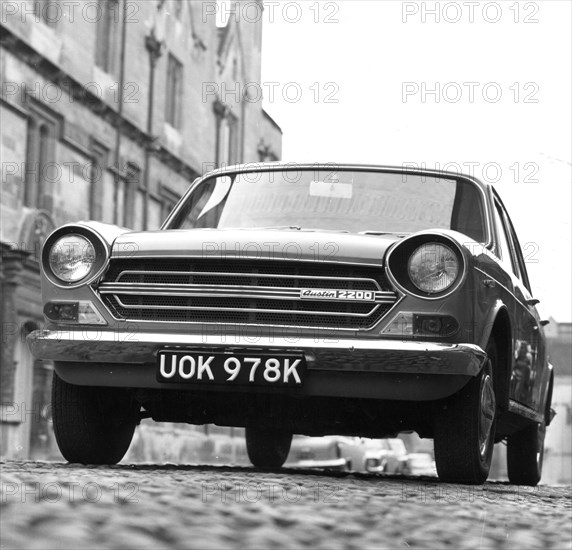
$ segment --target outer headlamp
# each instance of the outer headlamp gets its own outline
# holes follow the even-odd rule
[[[460,269],[459,261],[454,251],[448,246],[444,244],[435,242],[430,242],[423,244],[416,248],[409,258],[407,272],[412,283],[420,290],[429,294],[433,294],[442,292],[453,285],[459,275]]]
[[[53,274],[62,281],[68,283],[73,283],[78,282],[87,277],[92,271],[95,265],[96,254],[94,245],[86,238],[78,234],[71,233],[63,236],[54,242],[48,253],[49,266]]]

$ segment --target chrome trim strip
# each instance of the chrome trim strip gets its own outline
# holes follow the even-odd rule
[[[213,285],[188,285],[166,284],[122,283],[102,283],[98,289],[101,294],[156,296],[203,297],[257,298],[266,299],[300,300],[300,288],[256,287],[224,285],[219,286]],[[342,298],[325,300],[320,298],[307,298],[303,301],[339,302],[344,303],[369,303],[392,304],[397,300],[396,293],[389,291],[369,291],[374,293],[374,300],[346,299]]]
[[[214,297],[223,294],[233,295],[247,297],[248,294],[254,297],[260,297],[266,295],[287,299],[293,297],[299,299],[300,289],[292,288],[267,287],[227,286],[206,285],[162,284],[128,283],[102,283],[98,289],[101,294],[127,294],[158,295],[179,295],[198,296],[205,295]]]
[[[506,291],[511,297],[513,299],[525,309],[530,315],[530,306],[520,301],[516,294],[504,285],[497,279],[488,273],[478,267],[474,267],[475,270],[478,271],[486,277],[492,280],[500,287]]]
[[[355,317],[367,317],[373,314],[379,307],[377,304],[370,312],[364,314],[341,312],[317,311],[306,311],[281,309],[247,308],[213,307],[191,306],[155,305],[125,305],[117,295],[115,298],[122,308],[129,309],[158,310],[170,309],[170,310],[211,311],[234,312],[276,313],[281,313],[293,315],[317,315],[332,316]],[[127,320],[133,320],[130,318]]]

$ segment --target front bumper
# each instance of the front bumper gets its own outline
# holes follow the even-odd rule
[[[314,338],[243,337],[238,335],[184,334],[149,332],[107,331],[100,329],[75,328],[67,330],[41,330],[32,332],[28,337],[29,348],[36,358],[55,361],[57,374],[70,383],[85,385],[118,386],[151,388],[192,389],[188,384],[162,384],[155,380],[157,352],[164,349],[203,350],[230,352],[285,352],[302,354],[306,357],[307,371],[303,388],[288,389],[282,388],[278,391],[309,395],[339,396],[407,400],[430,400],[448,396],[457,391],[479,372],[486,359],[486,354],[480,347],[472,344],[453,344],[373,338],[366,339],[348,338],[318,340]],[[237,387],[223,386],[224,391],[246,391]],[[248,389],[261,392],[262,388]],[[212,389],[202,386],[199,390]]]
[[[345,458],[341,458],[337,459],[323,459],[319,460],[307,459],[290,462],[286,462],[284,466],[285,468],[308,469],[316,468],[325,469],[329,469],[342,471],[348,469],[348,464]]]

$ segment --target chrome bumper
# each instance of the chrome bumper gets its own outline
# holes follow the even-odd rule
[[[232,335],[183,334],[117,331],[109,331],[83,328],[66,330],[40,330],[32,332],[27,339],[31,352],[36,358],[63,362],[130,364],[155,363],[158,350],[164,349],[213,350],[221,351],[297,352],[305,355],[308,370],[408,374],[439,374],[473,376],[479,373],[486,357],[485,352],[478,346],[471,344],[449,344],[421,341],[406,341],[377,338],[361,339],[328,339],[317,341],[313,338],[244,337]]]
[[[308,469],[317,468],[324,469],[345,470],[348,466],[346,459],[342,458],[338,459],[327,459],[319,460],[307,459],[290,462],[285,463],[284,467],[296,469]]]

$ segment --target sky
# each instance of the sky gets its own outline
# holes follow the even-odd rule
[[[540,316],[563,322],[572,322],[571,267],[572,151],[571,74],[571,1],[428,2],[405,2],[389,0],[320,2],[307,0],[296,2],[264,2],[262,78],[263,106],[283,130],[283,160],[298,162],[336,162],[425,166],[429,168],[460,170],[494,184],[507,207],[523,247],[534,296],[540,299]],[[252,12],[242,14],[246,19],[255,17]]]

